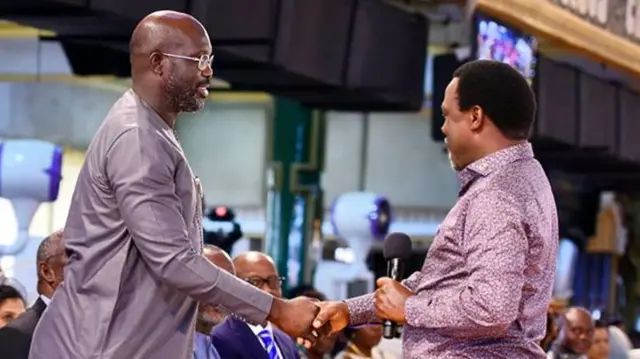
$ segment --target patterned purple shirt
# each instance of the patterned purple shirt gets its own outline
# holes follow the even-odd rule
[[[402,283],[417,294],[407,300],[405,308],[406,323],[403,336],[404,359],[436,358],[441,359],[485,358],[532,359],[545,358],[545,352],[535,343],[545,335],[546,311],[551,297],[557,257],[558,231],[556,207],[549,182],[539,162],[534,159],[530,143],[513,146],[480,159],[459,172],[461,187],[458,200],[440,226],[420,272],[414,273]],[[376,321],[373,294],[347,300],[352,325]]]

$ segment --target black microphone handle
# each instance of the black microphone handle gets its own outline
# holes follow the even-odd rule
[[[403,277],[404,267],[403,261],[399,258],[393,258],[387,262],[387,277],[397,281],[401,281]],[[387,339],[393,339],[399,337],[398,329],[396,324],[388,319],[383,322],[383,337]]]

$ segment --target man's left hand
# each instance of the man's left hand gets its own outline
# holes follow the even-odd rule
[[[378,317],[382,319],[386,319],[399,324],[406,324],[405,309],[405,305],[407,298],[416,294],[400,283],[388,277],[382,277],[376,281],[378,288],[375,293],[375,303]]]

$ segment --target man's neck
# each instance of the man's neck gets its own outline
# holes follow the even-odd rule
[[[472,163],[485,157],[508,148],[513,146],[527,143],[527,140],[511,140],[502,138],[486,142],[483,147],[478,149],[478,155]]]
[[[556,354],[557,354],[559,359],[563,359],[567,358],[568,359],[581,358],[585,357],[583,355],[575,353],[575,352],[565,345],[560,344],[558,345],[554,345],[552,351]]]
[[[197,321],[196,324],[196,331],[202,334],[209,335],[210,335],[214,326],[213,324],[207,323],[202,323],[201,321]]]
[[[157,90],[147,90],[144,86],[133,83],[135,84],[132,87],[134,92],[149,106],[161,117],[164,122],[173,129],[175,128],[175,122],[179,113],[175,113],[167,108],[167,104],[165,100],[160,100],[160,96],[156,94]]]
[[[37,293],[48,298],[50,298],[53,296],[54,290],[48,286],[48,285],[41,282],[37,284]]]

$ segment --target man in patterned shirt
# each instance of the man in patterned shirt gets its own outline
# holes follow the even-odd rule
[[[506,358],[530,359],[545,358],[545,354],[537,343],[545,334],[546,311],[552,293],[558,242],[557,213],[551,187],[540,163],[534,157],[529,139],[536,108],[534,94],[524,78],[508,65],[491,61],[474,61],[461,66],[455,73],[445,93],[442,109],[445,119],[443,127],[452,167],[457,171],[461,185],[458,200],[440,226],[421,271],[414,273],[401,284],[388,278],[378,280],[378,289],[375,293],[339,302],[326,302],[313,325],[317,328],[328,323],[333,332],[348,326],[388,319],[404,325],[403,350],[405,359],[432,358]]]

